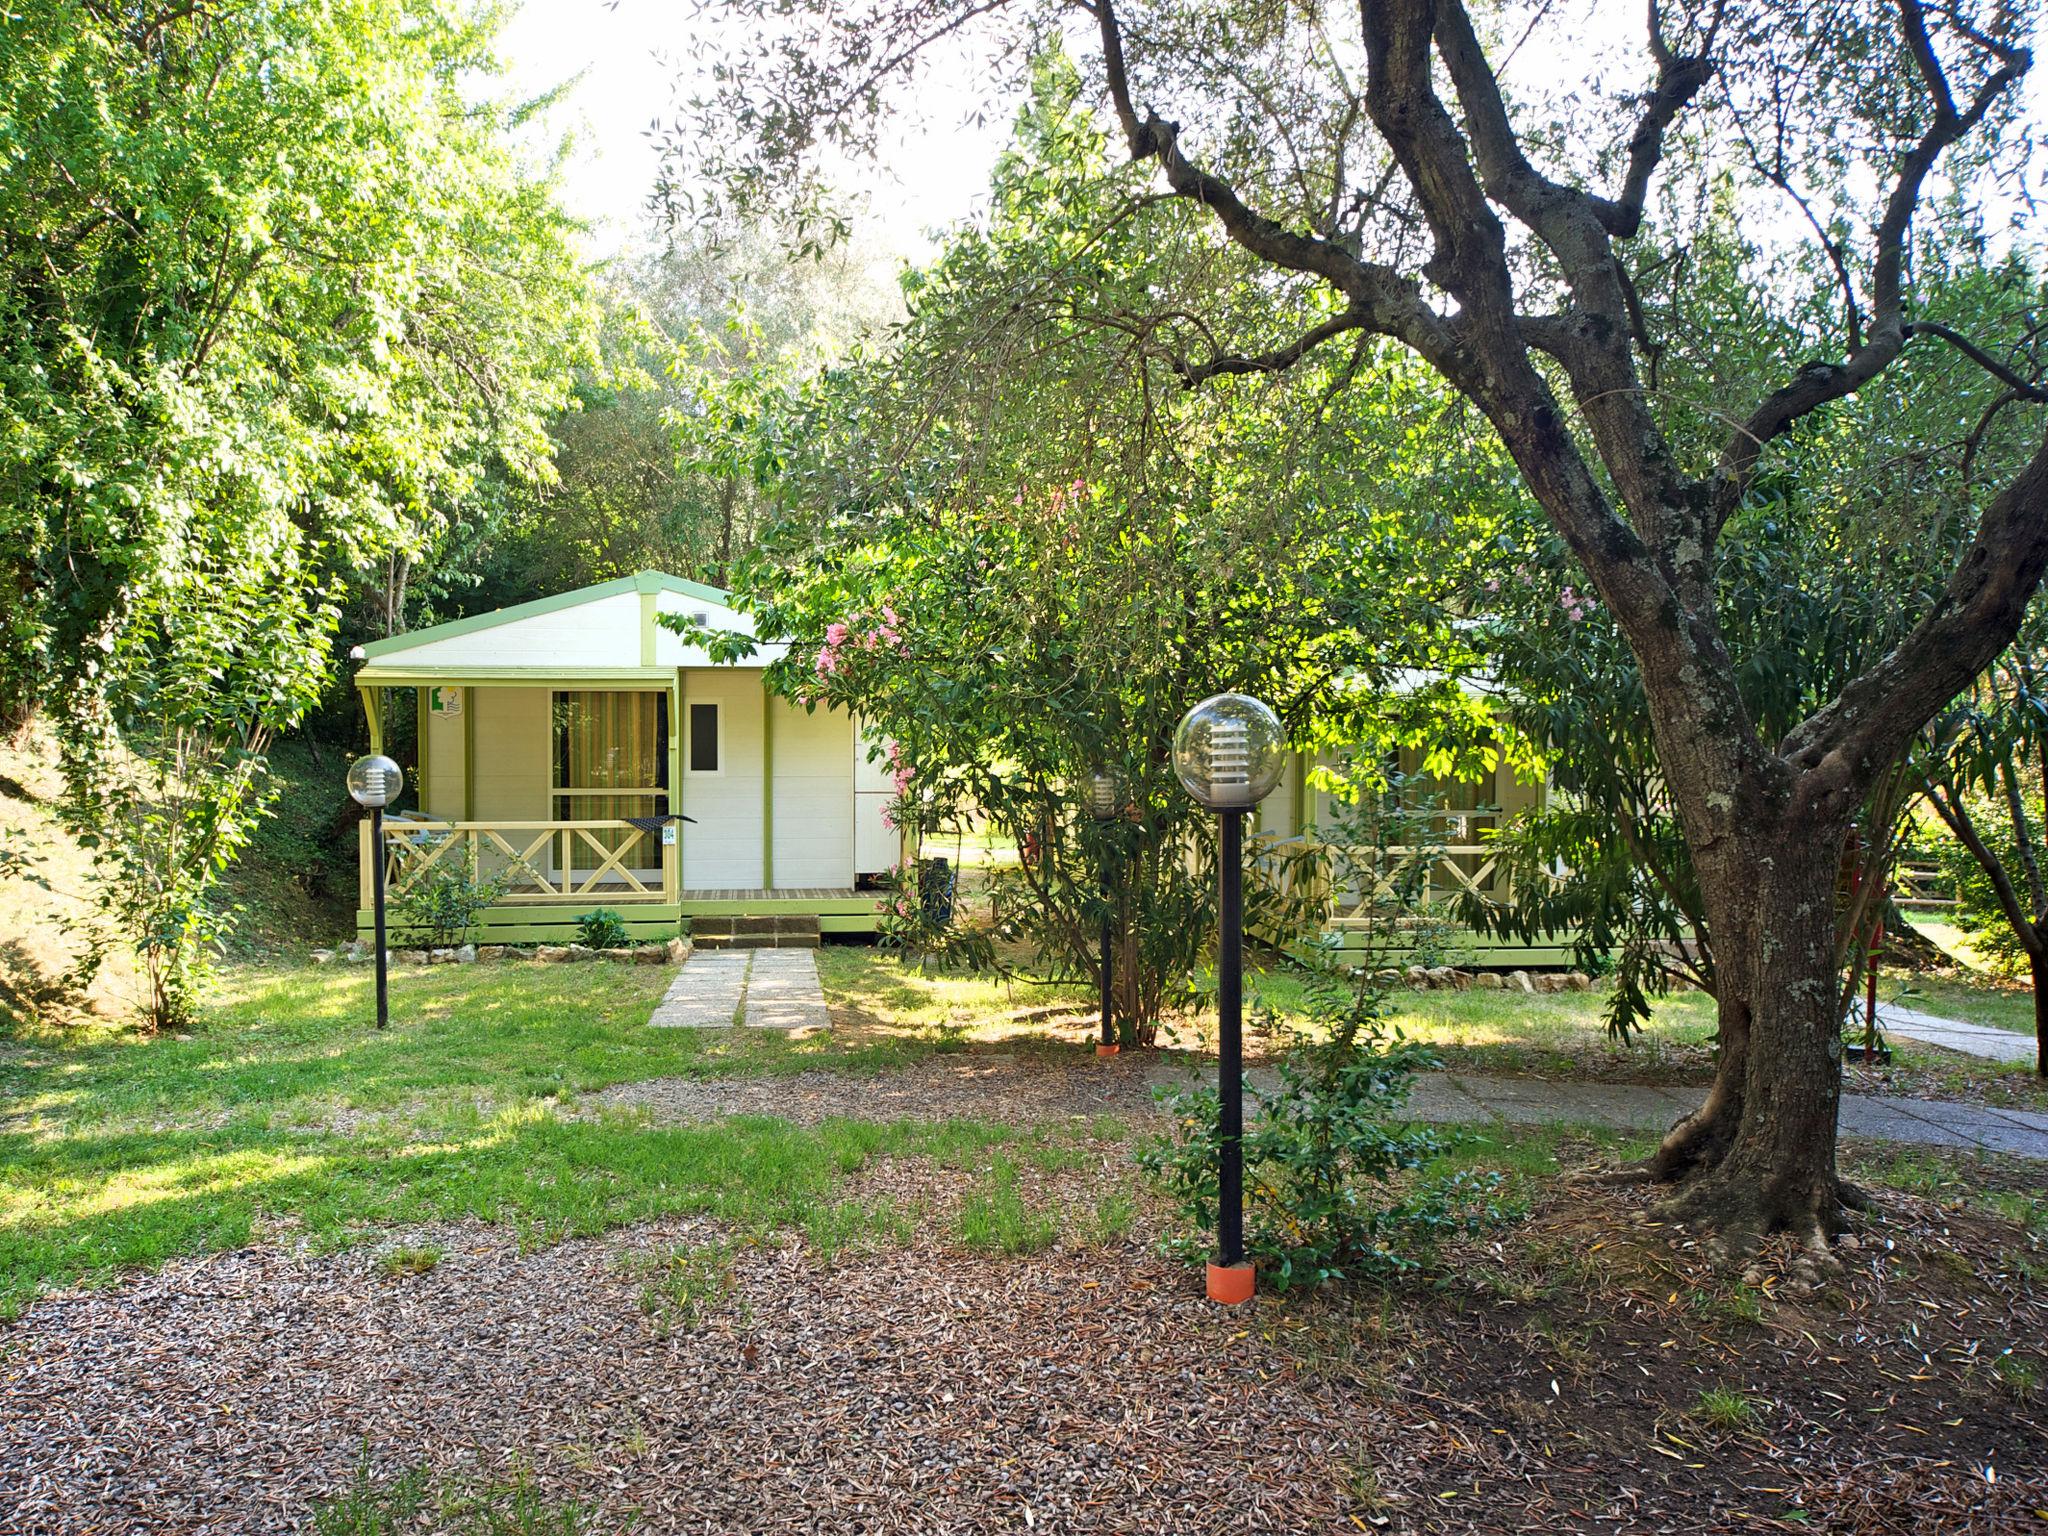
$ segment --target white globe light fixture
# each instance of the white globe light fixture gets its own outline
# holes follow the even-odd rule
[[[1118,786],[1115,777],[1105,772],[1097,772],[1091,776],[1088,782],[1088,807],[1091,814],[1097,821],[1108,821],[1116,817],[1118,806]]]
[[[1207,808],[1219,811],[1247,811],[1275,789],[1285,766],[1286,746],[1280,722],[1271,707],[1247,695],[1226,692],[1203,700],[1187,712],[1176,730],[1172,749],[1175,772],[1189,795]]]
[[[357,759],[348,770],[345,783],[352,798],[370,811],[373,881],[374,936],[376,971],[376,1025],[380,1030],[388,1026],[388,959],[386,950],[385,851],[383,828],[383,810],[402,793],[405,778],[399,764],[385,755],[373,754]]]
[[[1243,826],[1246,815],[1276,787],[1286,762],[1287,747],[1279,719],[1269,705],[1246,695],[1225,692],[1203,700],[1185,714],[1174,735],[1173,758],[1176,774],[1191,797],[1219,816],[1219,947],[1217,973],[1219,1026],[1218,1253],[1208,1266],[1208,1295],[1212,1301],[1233,1306],[1250,1300],[1255,1287],[1254,1269],[1243,1256],[1242,1031]]]
[[[346,779],[348,791],[353,799],[366,808],[381,811],[399,796],[403,789],[404,775],[400,765],[387,756],[373,754],[357,759],[349,768]]]

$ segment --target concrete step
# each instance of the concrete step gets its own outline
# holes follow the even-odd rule
[[[821,943],[820,923],[816,914],[770,914],[755,915],[694,917],[690,921],[690,936],[694,946],[709,949],[819,948]]]

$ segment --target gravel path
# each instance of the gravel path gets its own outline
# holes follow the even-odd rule
[[[1960,1053],[2002,1062],[2033,1061],[2037,1052],[2036,1041],[2029,1035],[1988,1026],[1943,1018],[1893,1004],[1879,1004],[1879,1024],[1886,1033],[1940,1046]]]
[[[1157,1113],[1155,1089],[1187,1079],[1190,1059],[1143,1052],[1103,1062],[1076,1052],[1065,1054],[954,1053],[928,1057],[906,1068],[872,1077],[818,1070],[780,1078],[718,1079],[668,1078],[620,1085],[588,1096],[584,1104],[644,1108],[658,1121],[681,1122],[735,1114],[776,1116],[809,1125],[831,1117],[872,1120],[974,1118],[1028,1126],[1105,1114],[1131,1119]],[[1571,1124],[1654,1131],[1667,1128],[1699,1103],[1698,1089],[1441,1072],[1419,1077],[1409,1110],[1418,1119],[1444,1123]],[[1982,1151],[2048,1160],[2048,1114],[1893,1096],[1849,1094],[1842,1099],[1841,1128],[1845,1135],[1899,1143]]]

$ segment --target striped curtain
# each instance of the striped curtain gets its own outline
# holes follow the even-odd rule
[[[658,692],[568,691],[554,695],[554,813],[556,820],[587,821],[663,814],[667,811],[666,695]],[[659,863],[658,840],[646,835],[628,862],[647,866]],[[594,834],[610,851],[634,835],[629,831]]]

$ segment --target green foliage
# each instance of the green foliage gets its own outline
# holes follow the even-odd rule
[[[1711,1427],[1725,1431],[1733,1431],[1749,1427],[1756,1419],[1756,1407],[1750,1397],[1737,1389],[1718,1386],[1701,1391],[1692,1410],[1692,1416]]]
[[[1584,969],[1612,957],[1611,1028],[1625,1036],[1647,1018],[1649,1002],[1676,978],[1714,990],[1714,934],[1678,811],[1665,782],[1641,670],[1612,614],[1572,571],[1570,550],[1535,506],[1514,497],[1470,507],[1467,590],[1477,643],[1495,655],[1510,720],[1525,737],[1546,744],[1553,794],[1544,810],[1501,829],[1497,846],[1512,903],[1470,896],[1459,914],[1478,931],[1516,938],[1570,932]],[[1717,540],[1714,612],[1749,719],[1764,741],[1779,741],[1905,638],[1972,536],[1986,470],[2009,471],[2028,444],[1987,419],[1987,437],[1974,461],[1915,447],[1953,417],[1996,400],[1994,381],[1945,366],[1892,373],[1781,445]],[[1747,347],[1796,346],[1797,321],[1776,311],[1775,280],[1723,210],[1694,261],[1692,304],[1734,307],[1753,317]],[[1956,272],[1933,260],[1923,275],[1926,305],[1966,331],[1987,329],[2039,300],[2040,277],[2023,264]],[[1860,879],[1883,883],[1918,777],[1938,756],[1924,745],[1873,789],[1857,817]],[[1841,950],[1850,964],[1873,912],[1844,905]],[[1709,431],[1712,412],[1687,404],[1688,431]],[[1691,380],[1671,396],[1681,402],[1708,386]]]
[[[1416,1267],[1421,1250],[1440,1238],[1499,1214],[1491,1204],[1499,1178],[1463,1170],[1433,1175],[1424,1171],[1445,1149],[1435,1131],[1393,1118],[1409,1097],[1415,1072],[1440,1065],[1434,1054],[1388,1028],[1388,960],[1410,942],[1406,927],[1425,879],[1414,860],[1392,861],[1387,851],[1416,836],[1419,818],[1395,797],[1389,805],[1349,815],[1330,844],[1338,864],[1331,876],[1346,885],[1382,887],[1383,898],[1364,907],[1363,964],[1351,965],[1326,947],[1304,946],[1299,955],[1309,974],[1301,1005],[1306,1027],[1287,1027],[1268,1015],[1267,1028],[1290,1037],[1271,1088],[1254,1085],[1243,1141],[1247,1250],[1280,1289],[1390,1274]],[[1220,1099],[1206,1084],[1165,1094],[1174,1127],[1142,1149],[1140,1163],[1162,1179],[1194,1235],[1179,1243],[1192,1256],[1207,1251],[1217,1214]]]
[[[439,1484],[424,1465],[389,1478],[377,1475],[367,1443],[350,1488],[315,1508],[313,1528],[318,1536],[394,1536],[428,1527],[447,1536],[580,1536],[593,1528],[581,1506],[549,1500],[523,1467],[505,1480],[460,1480]],[[635,1522],[608,1525],[608,1531],[626,1532],[636,1528]]]
[[[458,862],[439,862],[390,899],[397,926],[415,942],[438,948],[456,947],[468,941],[480,915],[503,897],[511,882],[507,873],[480,877],[472,852]]]
[[[1130,370],[1125,339],[1093,328],[1044,330],[1072,311],[1119,312],[1155,289],[1202,288],[1255,308],[1262,296],[1237,268],[1210,271],[1171,256],[1185,216],[1170,209],[1101,226],[1133,189],[1104,178],[1110,156],[1070,65],[1049,55],[996,177],[989,226],[958,229],[935,264],[904,279],[912,314],[890,354],[830,370],[766,408],[738,414],[779,510],[740,577],[762,637],[792,642],[768,676],[787,697],[856,713],[888,746],[899,792],[891,814],[915,838],[969,826],[1012,840],[1026,856],[990,872],[988,958],[1016,938],[1061,977],[1089,975],[1107,918],[1117,956],[1115,1009],[1126,1041],[1149,1040],[1164,1010],[1194,1000],[1190,978],[1214,925],[1214,825],[1180,789],[1169,764],[1172,728],[1196,699],[1224,688],[1253,692],[1273,703],[1296,741],[1410,739],[1449,759],[1483,735],[1485,709],[1447,682],[1393,692],[1396,669],[1454,660],[1462,641],[1436,608],[1428,555],[1399,507],[1380,514],[1373,495],[1385,474],[1421,459],[1416,443],[1469,428],[1412,369],[1377,351],[1254,388],[1162,393]],[[1118,780],[1122,814],[1098,823],[1082,809],[1082,783],[1096,771]],[[1417,485],[1412,507],[1454,490],[1455,475]],[[1336,391],[1340,373],[1364,370],[1376,387]]]
[[[711,1310],[723,1302],[734,1288],[733,1245],[724,1241],[696,1246],[678,1246],[643,1261],[637,1266],[648,1274],[639,1302],[662,1336],[697,1330]]]
[[[1057,1238],[1059,1223],[1054,1213],[1032,1207],[1019,1192],[1019,1170],[1010,1158],[998,1155],[963,1200],[957,1223],[958,1239],[971,1250],[1023,1257],[1049,1248]]]
[[[630,942],[630,936],[624,919],[620,913],[611,908],[599,908],[579,916],[576,921],[580,942],[593,949],[604,950],[626,947]]]
[[[212,882],[263,811],[260,758],[270,734],[303,718],[332,666],[337,599],[356,571],[427,548],[489,468],[544,475],[548,448],[542,428],[590,331],[587,283],[548,178],[517,150],[525,107],[489,95],[496,12],[435,0],[207,10],[163,2],[116,10],[64,0],[36,0],[10,17],[0,83],[0,444],[0,719],[48,713],[62,744],[72,820],[107,849],[115,924],[145,952],[156,1016],[172,1016],[223,916],[207,907]],[[143,830],[162,834],[162,856],[128,853]]]
[[[2048,984],[2048,671],[2048,614],[2036,612],[2017,644],[1930,726],[1923,741],[1920,792],[1950,836],[1941,847],[1942,864],[1957,893],[1956,919],[1977,950],[2005,975],[2031,974],[2037,992]],[[2043,1037],[2036,1066],[2048,1076],[2048,1037]]]

